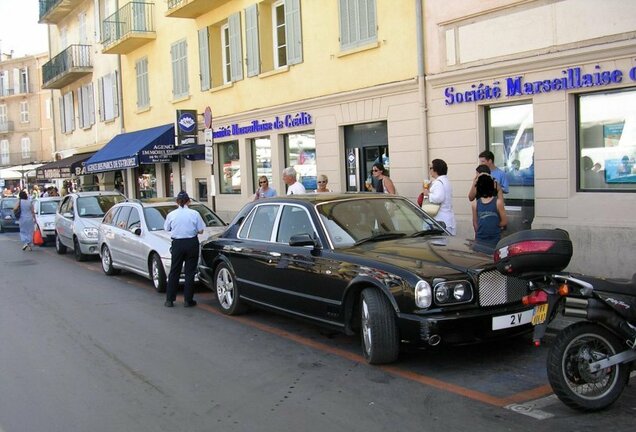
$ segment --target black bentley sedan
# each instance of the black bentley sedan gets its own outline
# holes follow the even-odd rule
[[[308,194],[259,200],[246,205],[223,233],[203,243],[199,267],[200,279],[215,292],[222,312],[231,315],[245,311],[247,306],[256,306],[298,317],[351,334],[360,333],[364,356],[370,364],[388,363],[397,360],[401,343],[422,346],[471,343],[523,333],[531,329],[532,308],[522,305],[521,298],[526,292],[526,281],[501,275],[494,267],[492,258],[477,251],[471,242],[450,236],[445,229],[413,203],[402,197],[384,194],[352,193],[348,194]]]

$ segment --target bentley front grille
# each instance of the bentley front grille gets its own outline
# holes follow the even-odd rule
[[[480,274],[478,279],[479,287],[479,302],[480,306],[492,306],[512,303],[520,301],[523,296],[527,294],[527,282],[522,279],[506,276],[495,270],[491,271],[485,271]]]

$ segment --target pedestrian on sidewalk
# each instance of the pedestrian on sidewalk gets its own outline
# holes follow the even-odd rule
[[[23,243],[22,249],[23,251],[27,249],[32,250],[33,238],[35,223],[35,215],[32,203],[24,189],[19,192],[19,200],[14,210],[20,209],[20,214],[18,220],[20,228],[20,235],[21,243]]]
[[[186,191],[180,191],[176,199],[178,207],[167,215],[164,225],[165,231],[170,232],[172,240],[171,251],[171,266],[168,280],[166,300],[164,306],[173,307],[176,299],[177,289],[182,268],[183,266],[185,282],[184,289],[184,307],[194,307],[198,303],[193,299],[194,291],[194,279],[199,256],[199,240],[197,235],[203,233],[205,224],[201,216],[197,211],[189,209],[188,205],[191,201]]]

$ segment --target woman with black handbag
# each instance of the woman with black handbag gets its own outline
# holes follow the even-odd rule
[[[19,223],[20,229],[20,237],[22,244],[23,242],[22,251],[27,249],[32,250],[32,246],[35,223],[35,215],[32,203],[28,198],[26,191],[22,190],[19,194],[19,200],[14,209],[14,213]]]

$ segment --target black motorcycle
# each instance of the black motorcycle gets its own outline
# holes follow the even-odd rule
[[[581,319],[559,332],[548,353],[547,368],[549,382],[558,398],[568,406],[583,411],[594,411],[604,409],[616,401],[629,381],[631,371],[636,363],[636,273],[631,280],[607,279],[562,272],[572,256],[572,246],[567,232],[562,230],[527,230],[505,237],[496,247],[494,258],[500,273],[528,280],[529,295],[523,298],[523,303],[535,306],[532,321],[534,328],[534,345],[539,345],[549,323],[559,314]]]

